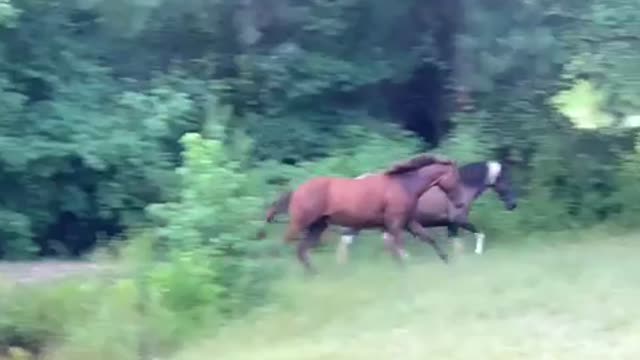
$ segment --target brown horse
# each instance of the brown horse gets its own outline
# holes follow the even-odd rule
[[[464,205],[460,208],[452,208],[445,194],[439,189],[434,187],[428,190],[420,196],[413,217],[423,226],[427,228],[440,227],[448,227],[448,236],[454,240],[454,244],[459,246],[457,236],[459,227],[473,233],[476,238],[475,254],[482,254],[484,247],[484,234],[477,229],[468,219],[472,204],[479,197],[489,188],[495,191],[504,204],[506,210],[513,211],[517,206],[517,198],[512,184],[510,168],[506,162],[490,161],[468,163],[459,168],[461,180],[460,184]],[[346,262],[348,255],[348,249],[358,235],[359,229],[348,228],[343,231],[341,240],[336,251],[337,260],[340,264]],[[364,178],[372,174],[366,173],[357,178]]]
[[[410,221],[418,199],[422,193],[434,186],[440,187],[455,206],[462,206],[462,194],[458,185],[459,175],[456,163],[450,160],[424,154],[398,164],[379,174],[360,179],[324,177],[318,177],[305,182],[296,189],[281,196],[268,211],[266,222],[272,222],[276,214],[288,210],[290,217],[288,229],[284,238],[286,242],[296,241],[302,232],[306,232],[304,238],[297,244],[297,258],[308,272],[313,272],[308,255],[309,249],[317,244],[322,234],[330,224],[359,229],[381,228],[390,235],[385,238],[385,244],[395,259],[401,262],[406,255],[403,245],[401,235],[405,229],[425,242],[431,244],[442,260],[447,263],[447,256],[417,221]]]

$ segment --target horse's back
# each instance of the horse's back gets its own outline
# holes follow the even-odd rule
[[[378,198],[382,198],[385,192],[387,185],[385,177],[378,175],[371,175],[360,179],[342,178],[330,178],[328,185],[332,197],[345,199],[345,200],[349,199],[353,201],[374,200]]]
[[[371,175],[360,179],[338,178],[332,178],[328,186],[328,200],[327,215],[332,223],[338,224],[346,226],[353,225],[379,225],[381,222],[381,214],[384,208],[386,183],[384,177],[376,175]]]
[[[342,200],[348,201],[351,198],[369,194],[372,192],[379,192],[372,188],[376,185],[371,182],[369,178],[355,180],[350,178],[332,177],[317,177],[307,181],[299,186],[293,196],[297,201],[314,202],[315,199],[329,199],[337,201]]]
[[[299,186],[292,198],[289,211],[291,217],[304,224],[312,222],[321,217],[326,217],[329,222],[336,225],[349,226],[381,226],[383,222],[384,211],[392,192],[394,184],[390,182],[387,176],[381,175],[371,175],[360,179],[333,177],[319,177],[311,179]]]

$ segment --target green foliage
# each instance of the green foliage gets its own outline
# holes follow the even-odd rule
[[[164,212],[184,201],[182,225],[187,239],[223,238],[236,231],[225,223],[205,222],[206,216],[223,212],[233,221],[244,222],[273,188],[271,182],[297,182],[317,174],[352,176],[374,171],[426,147],[415,139],[382,125],[402,120],[427,96],[434,117],[421,119],[436,130],[441,147],[432,150],[464,162],[508,155],[519,161],[515,173],[524,207],[520,207],[522,232],[598,222],[634,207],[624,200],[632,197],[631,169],[636,153],[633,145],[639,110],[637,32],[640,7],[631,0],[600,1],[465,1],[459,4],[411,0],[397,2],[352,0],[324,1],[272,0],[258,1],[117,1],[95,0],[62,1],[0,0],[0,131],[0,216],[8,225],[0,234],[0,252],[2,257],[27,257],[37,253],[79,254],[89,249],[104,232],[108,236],[149,221],[144,209],[150,204],[165,204]],[[239,199],[218,206],[208,199],[204,210],[193,210],[188,196],[202,196],[204,190],[173,171],[182,165],[180,140],[185,133],[198,132],[208,139],[218,105],[211,105],[212,94],[233,107],[216,145],[205,145],[204,153],[223,147],[230,165],[202,177],[228,176],[243,185],[217,185],[210,193]],[[449,111],[449,90],[464,87],[472,98],[474,109],[464,115]],[[486,215],[482,203],[477,215],[498,229],[500,216]],[[203,166],[220,167],[215,157]]]
[[[302,181],[311,177],[320,176],[342,176],[355,177],[365,173],[382,171],[397,161],[414,155],[419,149],[419,145],[415,138],[409,136],[404,132],[391,127],[391,134],[386,135],[368,132],[365,128],[358,126],[351,126],[344,129],[342,133],[345,143],[349,144],[342,147],[338,147],[332,152],[331,156],[315,161],[301,163],[299,167],[301,171],[298,180]]]
[[[0,319],[0,354],[10,347],[19,347],[33,353],[47,352],[47,359],[138,359],[142,350],[149,356],[166,355],[183,345],[222,325],[222,321],[246,313],[247,305],[266,302],[263,282],[251,283],[246,281],[250,273],[230,272],[230,265],[222,271],[223,258],[212,258],[203,246],[196,249],[174,248],[159,260],[156,235],[148,231],[133,233],[123,246],[113,248],[115,255],[96,259],[99,265],[97,273],[87,272],[74,278],[54,281],[49,284],[34,282],[16,285],[0,280],[0,306],[3,315]],[[259,280],[263,281],[278,268],[277,264],[261,264]],[[221,280],[221,275],[236,276]],[[235,256],[235,261],[242,262],[242,258]]]
[[[468,162],[483,161],[492,158],[491,148],[495,140],[483,127],[483,121],[488,118],[479,115],[478,117],[461,117],[457,119],[457,127],[450,135],[446,137],[437,150],[456,160],[461,165]]]
[[[116,221],[123,225],[137,224],[142,220],[141,211],[149,202],[161,200],[171,195],[174,179],[173,175],[175,139],[180,133],[198,126],[193,121],[196,111],[193,101],[188,94],[176,90],[166,84],[159,83],[147,91],[118,91],[107,73],[96,67],[86,69],[85,78],[59,84],[60,92],[55,101],[42,102],[15,116],[4,118],[3,128],[7,129],[0,144],[1,151],[0,160],[6,171],[2,204],[8,212],[24,211],[25,230],[9,232],[7,239],[13,243],[28,243],[32,230],[38,237],[52,236],[44,241],[46,250],[51,247],[50,240],[63,241],[69,251],[83,250],[90,246],[96,229],[84,228],[82,224],[88,221],[108,224],[103,228],[98,224],[98,230],[109,230],[109,223]],[[62,221],[67,221],[68,232],[46,233],[46,229]],[[19,97],[15,96],[14,108],[19,106]]]
[[[577,128],[586,129],[592,129],[610,126],[613,120],[612,116],[602,112],[602,107],[604,100],[603,94],[597,91],[590,82],[583,80],[577,82],[572,88],[561,92],[552,98],[553,103],[560,112],[572,121]]]
[[[633,334],[640,330],[640,323],[635,321],[640,311],[635,305],[640,292],[632,275],[638,271],[637,256],[639,245],[637,235],[615,236],[609,231],[567,232],[511,238],[509,244],[493,245],[493,239],[487,238],[488,252],[482,256],[464,256],[456,259],[455,266],[443,266],[434,255],[421,244],[412,255],[412,264],[399,271],[387,257],[380,261],[349,264],[348,270],[329,274],[325,271],[312,282],[295,278],[283,281],[279,287],[283,300],[274,303],[265,311],[190,346],[169,359],[174,360],[197,360],[209,358],[213,354],[225,359],[330,359],[339,360],[366,359],[397,359],[399,354],[406,360],[430,359],[517,358],[521,360],[539,359],[544,356],[574,359],[596,357],[635,358],[637,343]]]
[[[11,27],[15,26],[15,22],[20,13],[20,11],[13,6],[10,0],[0,0],[0,26],[4,26]]]
[[[235,89],[233,100],[236,105],[252,114],[248,119],[249,132],[256,141],[256,150],[259,159],[272,158],[289,162],[298,162],[330,155],[334,146],[333,140],[344,131],[344,127],[358,121],[352,114],[365,106],[388,107],[388,102],[378,94],[372,95],[362,90],[385,81],[401,81],[410,76],[416,66],[435,65],[437,56],[431,38],[436,24],[405,19],[415,7],[421,8],[420,2],[404,1],[393,4],[379,0],[365,2],[352,0],[303,2],[275,0],[272,9],[263,9],[257,5],[246,10],[246,21],[242,23],[241,30],[257,34],[257,38],[269,37],[238,56],[239,77],[228,80]],[[273,43],[269,38],[283,39]],[[400,42],[397,34],[403,34]],[[283,127],[290,131],[282,132]]]
[[[37,250],[36,247],[32,244],[31,239],[32,235],[28,218],[22,214],[17,213],[5,210],[0,210],[0,220],[5,225],[0,232],[0,237],[7,240],[0,243],[0,255],[3,255],[7,257],[16,257],[23,258],[33,256]]]
[[[632,227],[639,207],[640,151],[636,132],[640,113],[638,31],[640,8],[635,0],[492,1],[468,0],[462,2],[361,0],[232,0],[228,1],[124,0],[0,0],[0,222],[0,258],[25,258],[40,254],[82,254],[100,238],[142,227],[150,232],[131,236],[128,273],[111,284],[89,283],[83,288],[27,292],[6,297],[7,317],[0,318],[0,344],[49,343],[63,336],[70,341],[59,352],[61,358],[133,358],[140,339],[147,338],[155,349],[176,346],[208,325],[219,323],[263,300],[277,267],[262,256],[275,242],[253,242],[265,206],[278,192],[318,175],[352,177],[379,170],[429,147],[394,124],[410,116],[422,129],[433,128],[440,146],[429,149],[463,163],[507,156],[516,161],[513,174],[519,197],[519,209],[507,215],[495,195],[483,196],[474,207],[471,219],[490,236],[516,239],[527,233],[580,227],[611,219]],[[472,99],[472,108],[463,115],[450,108],[453,88],[463,88]],[[73,312],[67,306],[85,304]]]
[[[157,225],[155,235],[167,249],[169,266],[158,274],[157,280],[172,291],[165,294],[168,303],[177,309],[185,306],[185,292],[190,294],[194,302],[190,307],[213,303],[223,312],[237,311],[260,297],[265,286],[260,283],[268,279],[269,272],[258,271],[255,266],[261,248],[254,240],[261,223],[258,216],[261,212],[262,199],[258,198],[254,183],[242,166],[242,154],[234,154],[235,158],[228,153],[232,145],[225,146],[223,137],[205,138],[197,133],[187,133],[180,139],[184,147],[182,166],[177,169],[180,190],[175,202],[153,204],[148,207],[149,214]],[[200,318],[199,314],[194,314],[194,318]]]
[[[640,138],[636,138],[635,153],[632,153],[625,156],[616,177],[618,187],[612,197],[612,202],[619,206],[621,210],[618,215],[618,219],[621,224],[626,226],[633,227],[637,226],[637,215],[640,210],[640,195],[637,189],[637,185],[640,180]]]
[[[54,286],[30,287],[12,287],[0,282],[0,305],[3,310],[3,315],[0,320],[0,351],[9,346],[19,346],[31,350],[39,350],[45,345],[62,339],[66,327],[77,319],[86,316],[92,305],[96,300],[92,285],[88,283],[81,287],[64,284],[58,284]]]
[[[185,314],[186,310],[177,310],[166,304],[172,295],[165,295],[167,288],[162,281],[154,280],[162,275],[160,269],[149,272],[148,299],[141,298],[141,287],[136,280],[136,268],[128,268],[120,261],[116,265],[125,270],[124,275],[105,281],[94,276],[50,285],[32,284],[21,287],[0,287],[3,316],[0,320],[0,353],[10,346],[18,346],[31,352],[50,351],[53,358],[68,359],[92,358],[99,359],[137,359],[140,344],[146,341],[151,351],[158,352],[173,349],[189,337],[193,338],[210,317],[193,319]],[[192,293],[185,293],[184,306],[192,299]],[[199,315],[205,314],[203,309]]]

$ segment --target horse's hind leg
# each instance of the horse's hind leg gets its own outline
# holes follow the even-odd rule
[[[300,228],[296,223],[290,222],[284,237],[284,243],[290,243],[298,240],[297,249],[297,255],[298,259],[302,264],[308,271],[310,267],[307,253],[310,245],[307,239],[308,235],[308,231],[306,231],[307,234],[301,239],[299,239],[301,232],[302,232]]]
[[[350,246],[358,235],[360,231],[355,229],[350,228],[346,228],[348,229],[344,230],[340,239],[336,252],[336,259],[339,264],[344,264],[347,262],[349,249]]]
[[[297,255],[298,259],[302,264],[308,273],[314,273],[316,272],[310,262],[309,257],[309,250],[313,247],[318,244],[321,236],[324,231],[328,225],[325,219],[320,219],[308,227],[305,237],[298,243],[297,251]]]
[[[409,231],[417,237],[424,242],[429,243],[434,249],[439,257],[446,263],[448,262],[448,255],[442,251],[433,238],[428,234],[427,230],[423,227],[416,221],[411,221],[407,227]]]

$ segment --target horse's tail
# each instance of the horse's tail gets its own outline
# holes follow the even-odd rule
[[[281,195],[276,201],[272,203],[272,206],[268,209],[266,219],[266,223],[271,223],[274,219],[276,215],[287,212],[290,202],[293,191],[288,191]]]
[[[287,212],[293,191],[288,191],[281,195],[277,200],[273,202],[271,206],[267,211],[265,220],[265,224],[272,223],[275,218],[278,214]],[[262,240],[266,235],[264,227],[258,231],[257,237]]]

